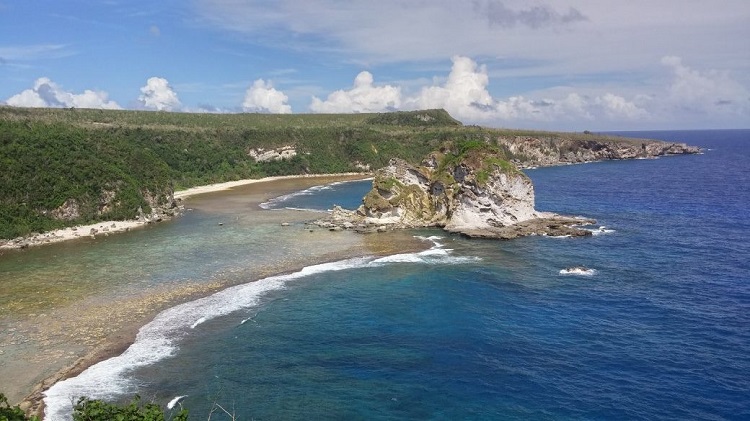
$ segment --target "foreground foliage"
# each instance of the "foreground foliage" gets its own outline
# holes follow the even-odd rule
[[[38,421],[38,417],[27,417],[23,411],[17,406],[11,407],[5,395],[0,392],[0,421]]]
[[[104,402],[100,400],[92,400],[88,398],[80,398],[74,407],[73,418],[74,421],[164,421],[167,419],[174,421],[187,421],[188,417],[188,410],[182,409],[171,417],[167,418],[161,407],[153,403],[142,404],[139,396],[137,395],[129,404],[121,406]]]

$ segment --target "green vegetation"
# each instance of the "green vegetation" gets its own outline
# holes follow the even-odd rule
[[[469,139],[445,143],[441,149],[444,154],[438,165],[434,179],[439,180],[448,185],[455,181],[451,172],[458,166],[464,164],[468,167],[477,169],[475,176],[478,183],[483,186],[488,180],[491,173],[497,170],[510,174],[520,172],[509,160],[514,157],[506,150],[481,140]]]
[[[140,396],[136,395],[130,403],[125,405],[110,404],[100,400],[94,400],[87,398],[80,398],[74,406],[72,417],[74,421],[163,421],[167,420],[176,421],[188,421],[188,411],[182,408],[174,414],[165,414],[161,407],[153,403],[141,404]],[[40,421],[37,416],[27,416],[19,406],[11,407],[5,395],[0,392],[0,421]]]
[[[148,214],[151,206],[168,205],[172,190],[213,183],[268,176],[357,171],[362,165],[374,169],[385,166],[394,156],[414,164],[444,144],[455,145],[446,154],[440,165],[455,164],[462,160],[475,160],[490,152],[503,160],[526,160],[524,156],[512,154],[502,146],[492,146],[501,138],[533,137],[541,140],[541,147],[555,150],[601,139],[623,142],[622,138],[594,137],[590,134],[491,129],[462,125],[443,110],[432,110],[375,114],[308,114],[286,115],[249,114],[207,114],[77,109],[32,109],[0,106],[0,240],[62,227],[99,221],[135,218],[139,206]],[[255,149],[272,150],[292,146],[298,155],[281,161],[257,162],[248,154]],[[445,182],[450,185],[451,177],[445,176]]]
[[[16,406],[11,407],[5,395],[0,392],[0,421],[38,421],[38,417],[27,417],[23,410]]]
[[[444,110],[441,109],[437,110],[429,110],[413,112],[403,112],[405,111],[378,114],[366,120],[368,124],[379,125],[408,126],[416,127],[445,126],[462,126],[462,123],[452,117]]]
[[[321,115],[202,114],[64,109],[32,109],[0,107],[0,238],[9,238],[89,222],[134,218],[139,207],[148,213],[151,205],[167,204],[171,190],[212,183],[269,176],[357,171],[357,165],[368,165],[372,168],[383,167],[393,156],[417,162],[437,140],[451,135],[457,124],[443,109],[399,114],[399,121],[430,119],[430,127],[392,126],[397,122],[379,121],[375,114]],[[281,161],[257,162],[247,154],[253,149],[274,149],[292,145],[298,153],[295,157]],[[73,198],[79,212],[64,220],[53,212]]]
[[[390,191],[396,185],[403,187],[402,183],[401,183],[394,177],[392,176],[387,178],[383,177],[377,177],[374,181],[374,187],[379,190],[384,191]]]
[[[123,406],[104,402],[100,400],[92,400],[88,398],[80,398],[73,408],[73,421],[80,421],[163,421],[168,418],[173,421],[187,421],[188,417],[188,410],[182,409],[177,412],[174,416],[167,418],[161,407],[153,403],[142,404],[138,395],[128,404]]]

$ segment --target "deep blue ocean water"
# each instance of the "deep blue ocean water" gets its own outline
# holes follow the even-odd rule
[[[139,341],[155,343],[138,369],[112,361],[124,382],[133,382],[141,395],[165,403],[176,396],[188,395],[181,401],[195,419],[205,419],[215,402],[242,419],[440,419],[750,419],[750,222],[750,130],[626,133],[653,138],[682,141],[707,148],[705,154],[646,160],[604,162],[526,171],[535,184],[538,209],[596,218],[603,232],[588,238],[533,237],[510,241],[469,240],[432,230],[414,231],[434,248],[427,252],[382,259],[356,259],[310,268],[307,272],[267,279],[174,311],[174,318],[195,320],[188,331],[168,330],[170,316],[155,320]],[[337,185],[288,198],[268,205],[328,209],[335,203],[355,208],[370,182]],[[584,264],[593,275],[563,275],[561,269]],[[210,419],[229,419],[218,409]],[[103,382],[96,387],[118,387]]]

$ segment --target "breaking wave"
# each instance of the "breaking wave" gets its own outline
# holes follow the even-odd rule
[[[574,267],[570,267],[562,269],[559,272],[560,275],[585,276],[593,276],[598,272],[594,269],[589,268],[582,266],[576,266]]]
[[[280,208],[280,204],[292,198],[302,196],[311,196],[321,191],[334,189],[332,187],[343,183],[341,182],[337,182],[335,183],[331,183],[324,185],[314,186],[304,190],[294,192],[289,194],[276,197],[264,202],[259,205],[261,208],[269,210],[274,209]]]
[[[445,248],[439,241],[441,237],[419,237],[434,244],[432,248],[421,252],[399,254],[377,258],[368,256],[309,266],[292,273],[274,276],[228,288],[212,295],[165,310],[140,329],[133,344],[121,355],[100,362],[90,367],[77,376],[57,383],[45,392],[46,420],[69,420],[71,415],[71,403],[81,396],[106,400],[137,393],[139,385],[128,375],[135,369],[152,365],[175,354],[179,348],[179,341],[210,320],[258,305],[264,295],[271,291],[284,289],[288,282],[321,273],[402,263],[433,264],[457,264],[478,261],[478,257],[453,256],[453,250]],[[241,321],[247,323],[252,317]]]

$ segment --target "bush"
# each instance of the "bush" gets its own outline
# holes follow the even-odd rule
[[[34,417],[28,418],[25,414],[18,406],[11,407],[5,395],[0,392],[0,421],[38,421],[38,417]]]
[[[124,406],[119,406],[115,404],[107,403],[100,400],[92,400],[88,398],[80,398],[74,407],[73,420],[76,421],[165,421],[165,415],[163,410],[157,405],[153,403],[141,404],[140,396],[136,395],[134,399],[128,404]],[[188,410],[182,409],[170,419],[173,421],[187,421],[188,417]]]

